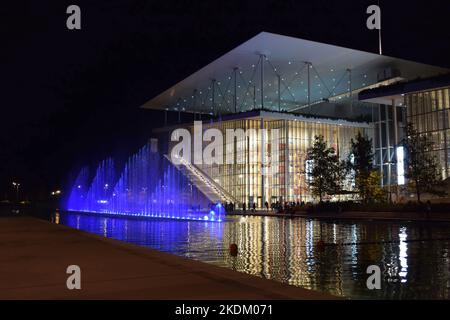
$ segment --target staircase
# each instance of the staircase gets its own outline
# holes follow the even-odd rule
[[[236,203],[235,198],[227,191],[217,183],[213,180],[205,173],[200,169],[194,165],[186,161],[182,158],[178,158],[180,164],[175,164],[168,155],[164,156],[179,170],[213,203],[219,203],[231,202]]]

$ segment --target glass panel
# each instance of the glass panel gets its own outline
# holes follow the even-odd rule
[[[437,105],[439,110],[442,110],[444,108],[443,105],[443,99],[442,94],[443,94],[442,90],[438,90],[437,92],[436,90],[437,100]]]

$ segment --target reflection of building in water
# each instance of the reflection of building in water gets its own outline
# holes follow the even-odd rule
[[[340,224],[301,219],[285,219],[264,217],[241,217],[238,223],[224,224],[224,247],[228,249],[229,243],[237,243],[239,247],[238,257],[231,257],[228,253],[223,256],[223,263],[236,270],[306,288],[329,292],[337,295],[346,296],[389,298],[406,298],[415,296],[414,290],[404,286],[410,278],[420,279],[422,273],[440,275],[429,281],[436,287],[443,287],[448,280],[449,271],[441,269],[449,265],[449,261],[429,261],[425,258],[431,254],[436,257],[435,250],[429,253],[430,243],[413,242],[418,258],[413,268],[410,260],[411,238],[421,239],[421,234],[411,234],[408,228],[390,224],[388,228],[385,224],[374,223],[360,224],[344,223]],[[366,283],[367,277],[366,268],[372,264],[379,265],[382,273],[382,285],[384,290],[367,290]],[[449,252],[444,243],[436,242],[436,249]],[[327,244],[323,250],[317,248],[317,242],[320,238]],[[443,289],[441,296],[448,296],[448,289]],[[411,275],[411,270],[415,270],[415,274]]]
[[[406,227],[402,227],[401,229],[400,227],[399,240],[400,238],[399,247],[399,254],[400,266],[401,268],[399,273],[398,271],[398,274],[401,278],[401,282],[403,283],[407,282],[408,267],[408,263],[407,261],[408,255],[407,253],[408,249],[408,245],[406,241],[407,239]]]
[[[345,254],[342,254],[342,250],[335,247],[326,248],[323,252],[319,252],[316,247],[316,243],[321,238],[321,227],[318,221],[298,219],[281,219],[254,217],[241,217],[238,223],[225,224],[224,235],[224,245],[227,249],[230,243],[238,243],[239,253],[237,257],[233,257],[228,254],[224,257],[226,264],[236,270],[302,287],[331,292],[338,294],[344,294],[343,275],[345,271]],[[330,224],[325,226],[322,232],[322,236],[327,243],[333,243],[333,229],[340,228]],[[338,231],[341,236],[346,231]]]

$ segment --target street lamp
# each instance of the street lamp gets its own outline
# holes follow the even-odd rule
[[[19,191],[20,183],[13,182],[12,184],[16,191],[16,200],[18,203],[19,199]]]

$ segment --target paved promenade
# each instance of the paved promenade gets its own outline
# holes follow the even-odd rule
[[[335,297],[322,293],[295,287],[199,262],[105,238],[33,218],[25,217],[2,217],[0,221],[0,299],[334,299]],[[67,290],[66,285],[66,267],[73,264],[81,266],[81,290]]]

